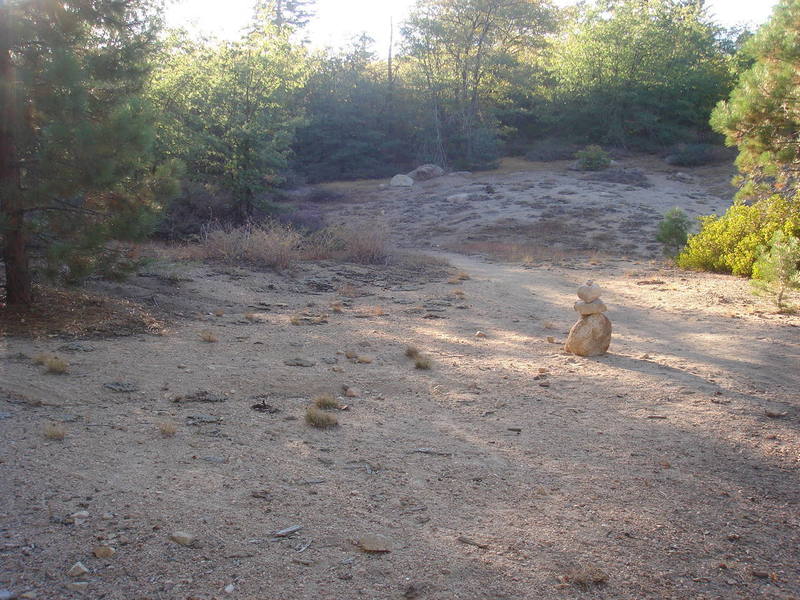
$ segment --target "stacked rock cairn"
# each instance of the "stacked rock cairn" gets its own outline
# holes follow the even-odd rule
[[[579,287],[577,293],[579,301],[574,304],[574,310],[579,313],[580,319],[571,327],[565,346],[566,351],[579,356],[595,356],[604,354],[608,350],[611,340],[612,326],[610,321],[603,313],[607,311],[607,307],[601,299],[602,289],[590,280],[584,285]]]

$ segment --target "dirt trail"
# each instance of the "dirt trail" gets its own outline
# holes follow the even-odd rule
[[[143,274],[115,291],[122,295],[152,297],[172,311],[173,325],[165,335],[84,340],[93,350],[64,350],[62,339],[0,338],[0,493],[0,589],[37,591],[39,598],[278,598],[290,600],[364,598],[483,599],[654,598],[796,598],[800,593],[800,368],[800,317],[777,315],[739,279],[680,272],[652,262],[615,259],[520,266],[456,254],[436,253],[470,276],[455,286],[443,279],[400,281],[388,269],[322,264],[285,275],[194,265]],[[602,284],[615,332],[609,355],[594,359],[575,358],[562,351],[576,286],[590,277]],[[337,428],[322,432],[303,423],[305,410],[315,393],[339,393],[350,386]],[[70,360],[68,375],[47,375],[29,357],[52,351]],[[383,534],[393,546],[388,554],[364,554],[353,542],[367,534]],[[68,570],[78,560],[88,567],[86,596],[68,589]],[[419,371],[403,353],[410,344],[432,358],[432,369]],[[173,402],[200,389],[214,394],[220,403]],[[64,441],[44,440],[41,428],[52,421],[65,429]],[[197,536],[194,547],[182,547],[168,538],[177,529]],[[91,550],[101,542],[118,550],[110,559],[95,558]],[[114,382],[133,383],[138,391],[118,394],[103,385]],[[292,325],[303,314],[327,317],[318,325]],[[176,436],[161,437],[159,423],[176,423]],[[303,528],[286,539],[272,534],[294,524]],[[85,509],[85,522],[70,524],[63,518]],[[351,300],[336,291],[346,284],[360,292]],[[285,364],[294,357],[313,363],[306,368]],[[201,333],[210,331],[219,341],[202,343]],[[275,412],[252,410],[261,399]]]

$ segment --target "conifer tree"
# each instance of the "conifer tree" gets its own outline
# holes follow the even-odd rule
[[[74,281],[119,260],[119,254],[103,246],[108,238],[142,234],[145,214],[154,210],[156,199],[168,191],[170,165],[154,168],[151,160],[152,132],[149,113],[139,94],[149,72],[148,61],[157,38],[156,0],[12,0],[0,3],[0,69],[3,73],[0,100],[0,228],[3,238],[3,260],[5,264],[6,300],[9,304],[29,304],[32,300],[31,255],[52,275]]]

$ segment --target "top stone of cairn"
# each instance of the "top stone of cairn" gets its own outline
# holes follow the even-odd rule
[[[594,280],[590,280],[578,288],[577,293],[578,296],[583,302],[590,303],[600,298],[603,290],[598,285],[594,284]]]

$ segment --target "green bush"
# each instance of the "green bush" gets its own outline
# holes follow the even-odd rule
[[[538,162],[547,162],[573,159],[579,147],[574,144],[563,141],[557,138],[544,138],[535,142],[529,147],[525,153],[525,159]]]
[[[687,215],[679,208],[675,207],[667,212],[662,220],[659,224],[656,239],[664,245],[664,252],[669,256],[675,256],[687,244],[688,233],[691,226],[691,221]]]
[[[753,267],[759,254],[760,248],[768,245],[776,231],[780,230],[789,235],[799,236],[800,232],[800,202],[789,200],[781,196],[776,195],[749,205],[735,204],[720,217],[713,215],[700,218],[701,228],[699,233],[689,237],[686,247],[677,257],[677,265],[684,268],[720,272],[749,277],[753,274]]]
[[[666,162],[671,165],[692,167],[710,164],[717,160],[718,154],[715,147],[710,144],[687,144],[680,147],[673,153],[666,158]]]
[[[769,247],[762,247],[753,269],[754,285],[756,290],[775,296],[777,308],[784,308],[783,299],[787,290],[800,288],[800,271],[798,267],[800,263],[800,239],[791,235],[787,235],[782,231],[777,231],[771,239]]]
[[[589,171],[597,171],[605,169],[609,167],[611,163],[611,158],[609,154],[598,145],[590,145],[575,153],[575,157],[578,161],[577,165],[580,170]]]

